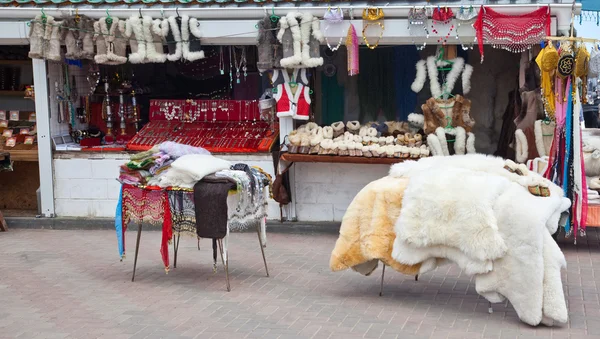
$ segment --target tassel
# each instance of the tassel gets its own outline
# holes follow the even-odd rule
[[[347,52],[348,74],[350,76],[359,75],[359,46],[357,34],[355,28],[353,24],[351,24],[348,30],[346,41]]]

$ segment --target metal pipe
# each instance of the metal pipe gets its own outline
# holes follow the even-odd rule
[[[197,8],[161,7],[157,5],[149,8],[139,6],[134,8],[111,8],[59,7],[53,8],[43,7],[46,15],[58,17],[72,16],[77,8],[79,15],[85,15],[95,19],[106,16],[107,11],[113,17],[126,18],[134,14],[138,14],[141,8],[142,14],[155,17],[176,15],[176,9],[182,14],[189,15],[199,19],[223,20],[230,19],[260,19],[266,14],[273,14],[281,16],[293,11],[299,11],[320,16],[329,8],[324,6],[302,6],[292,7],[288,6],[276,7],[262,7],[228,6],[212,5],[208,7]],[[31,8],[9,7],[0,9],[0,19],[30,19],[41,12],[41,7]],[[502,5],[490,5],[489,7],[508,15],[523,14],[549,5],[546,4],[504,4]],[[401,5],[403,6],[382,6],[386,18],[403,18],[408,16],[408,11],[416,6]],[[568,12],[568,21],[570,16],[573,5],[569,4],[550,4],[551,16],[561,16],[560,21],[562,22],[564,14]],[[346,6],[338,6],[346,12],[354,9],[354,14],[357,18],[361,15],[360,11],[368,6]],[[582,5],[578,2],[575,6],[575,15],[580,14]],[[446,5],[454,11],[461,9],[460,4]]]

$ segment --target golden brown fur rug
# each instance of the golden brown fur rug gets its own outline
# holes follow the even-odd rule
[[[417,275],[421,265],[404,265],[392,259],[391,255],[395,238],[394,225],[400,214],[404,192],[408,184],[408,178],[384,177],[365,186],[356,196],[349,206],[343,218],[340,230],[340,235],[330,258],[330,267],[333,272],[351,268],[367,276],[376,269],[379,260],[399,272],[410,275]]]

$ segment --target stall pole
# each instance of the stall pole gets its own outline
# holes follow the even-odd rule
[[[33,77],[35,89],[35,105],[37,130],[38,154],[40,182],[41,207],[42,215],[46,217],[55,217],[55,212],[53,178],[53,167],[52,148],[50,132],[50,120],[49,97],[46,61],[41,59],[32,59],[33,71]]]
[[[291,200],[284,208],[286,212],[286,217],[287,221],[296,221],[295,194],[295,171],[293,165],[288,171],[290,186],[290,192],[289,192]],[[283,146],[286,136],[294,130],[294,121],[292,117],[279,117],[280,133],[280,142]],[[274,170],[278,173],[277,169]]]

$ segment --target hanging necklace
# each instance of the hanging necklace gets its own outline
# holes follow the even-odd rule
[[[232,72],[233,68],[232,63],[232,51],[233,47],[231,46],[229,46],[229,69],[230,85],[230,89],[234,88],[233,87],[233,76]]]
[[[327,31],[332,24],[339,26],[343,21],[343,12],[339,6],[334,12],[329,7],[326,13],[325,12],[324,18],[328,24],[325,28],[325,34]],[[331,46],[326,36],[325,35],[325,40],[330,50],[335,52],[339,49],[342,43],[344,38],[343,34],[339,38],[338,44],[334,47]]]
[[[233,47],[233,57],[234,63],[236,70],[236,83],[240,85],[241,69],[244,73],[244,82],[246,79],[247,75],[246,56],[246,52],[245,47],[242,47],[242,50],[240,54],[239,63],[238,62],[237,55],[236,57],[235,47]]]
[[[224,63],[223,48],[221,45],[219,49],[220,50],[220,54],[219,65],[220,75],[224,75]]]

